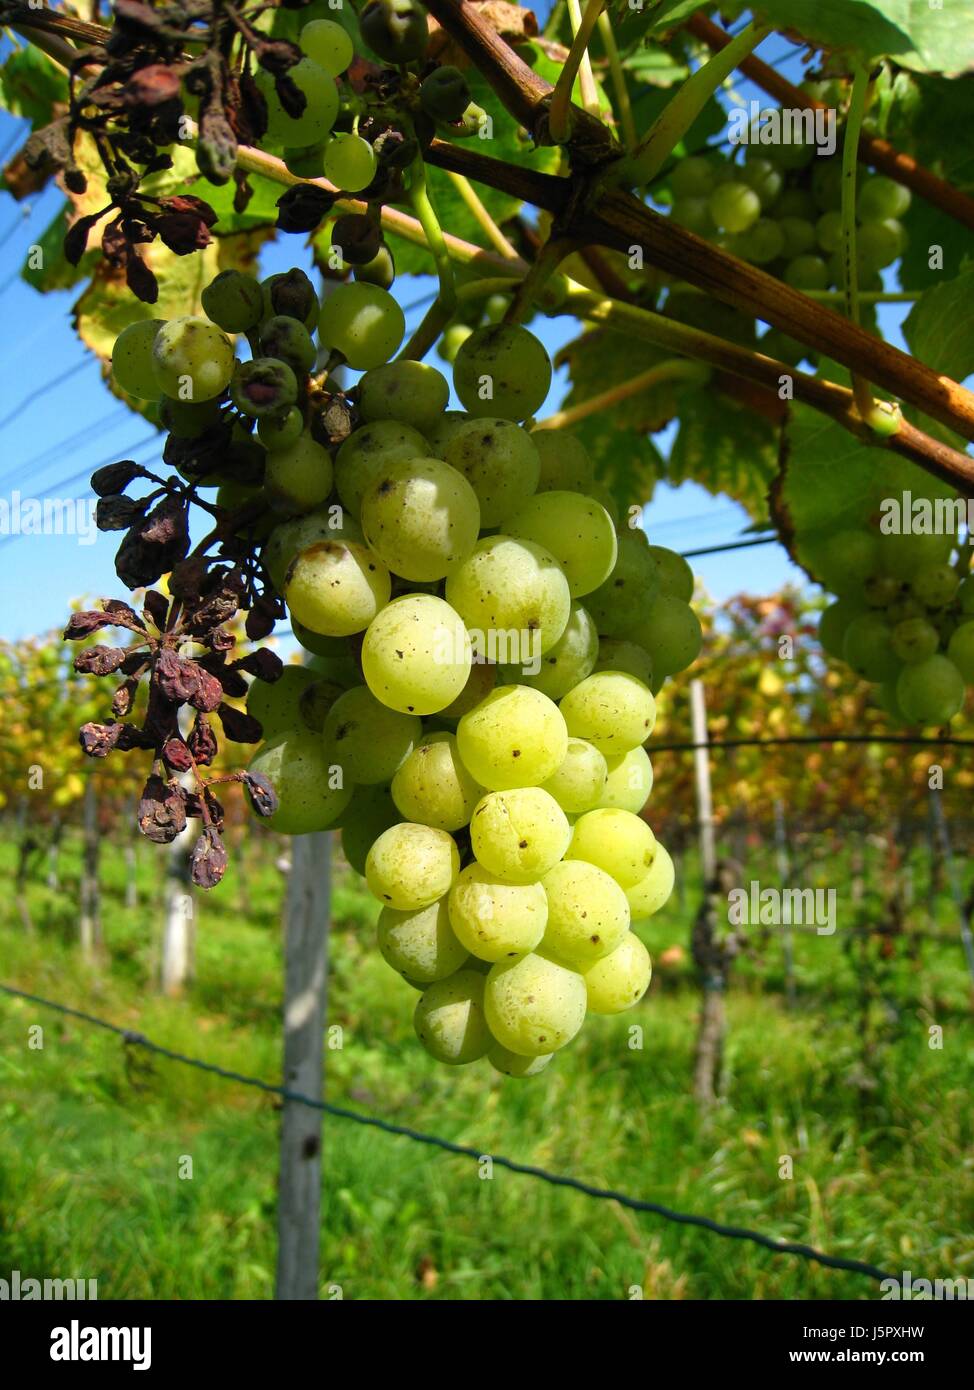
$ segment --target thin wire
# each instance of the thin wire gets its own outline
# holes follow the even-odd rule
[[[687,558],[724,552],[779,542],[778,535],[745,540],[681,552],[683,558]]]
[[[698,1227],[724,1237],[750,1241],[777,1254],[792,1254],[828,1267],[861,1274],[880,1282],[895,1277],[868,1263],[829,1255],[801,1243],[778,1241],[752,1229],[726,1225],[698,1215],[679,1211],[607,1188],[598,1187],[575,1178],[554,1173],[465,1145],[295,1092],[290,1089],[233,1071],[175,1051],[155,1043],[142,1034],[46,998],[0,983],[0,991],[103,1029],[123,1038],[126,1044],[140,1047],[173,1062],[191,1067],[239,1084],[252,1087],[340,1118],[481,1162],[488,1156],[494,1165],[602,1200],[612,1200],[631,1210],[653,1214],[676,1223]]]
[[[15,481],[23,473],[25,482],[31,481],[31,471],[44,467],[63,450],[67,451],[84,442],[88,435],[96,432],[100,435],[111,422],[121,423],[123,418],[128,418],[130,413],[125,407],[117,404],[108,414],[93,422],[51,446],[25,464],[20,465],[0,479],[0,488]]]
[[[34,401],[60,386],[83,368],[91,364],[91,359],[86,356],[80,360],[54,380],[45,383],[30,393],[0,421],[0,429],[4,428],[21,414]]]
[[[841,733],[797,736],[734,738],[704,742],[676,742],[652,744],[649,751],[687,751],[712,748],[730,748],[770,746],[832,744],[840,743],[906,745],[911,746],[951,746],[974,747],[974,738],[936,737],[891,735],[853,734]]]

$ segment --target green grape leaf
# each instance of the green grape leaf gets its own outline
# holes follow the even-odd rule
[[[775,427],[764,417],[748,405],[738,405],[726,394],[708,385],[686,396],[681,403],[680,428],[667,461],[666,479],[675,484],[691,479],[715,495],[724,494],[739,502],[756,522],[765,522],[768,515],[767,492],[777,467],[777,437]]]
[[[36,243],[39,249],[36,268],[27,263],[21,273],[21,278],[41,293],[70,288],[90,278],[101,256],[97,235],[92,237],[91,248],[82,257],[77,265],[72,265],[65,256],[63,244],[66,226],[63,210],[59,210]]]
[[[56,105],[65,105],[68,99],[67,77],[39,51],[28,45],[17,51],[13,52],[0,69],[0,102],[13,116],[29,119],[35,129],[49,124],[54,117]]]
[[[769,20],[778,28],[793,30],[815,43],[830,49],[851,49],[866,58],[893,57],[899,65],[920,72],[963,73],[974,64],[974,30],[967,5],[946,2],[940,7],[932,7],[928,0],[825,0],[763,0],[753,7],[758,17]]]
[[[890,110],[882,133],[896,146],[913,154],[919,161],[962,189],[974,189],[974,149],[970,141],[954,139],[953,132],[967,126],[974,97],[974,78],[948,79],[936,76],[899,73],[895,84],[896,100]]]
[[[906,234],[906,245],[900,262],[899,279],[905,289],[925,291],[959,275],[965,258],[972,254],[971,232],[955,219],[921,198],[915,197],[902,221]]]
[[[903,325],[903,332],[912,354],[932,369],[961,381],[974,371],[974,269],[969,269],[955,279],[946,280],[924,291],[911,310]]]

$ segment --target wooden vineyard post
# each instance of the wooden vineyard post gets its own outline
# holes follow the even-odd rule
[[[195,945],[195,902],[190,884],[190,867],[193,848],[198,833],[195,822],[190,822],[168,846],[166,872],[165,907],[160,974],[161,991],[167,996],[174,997],[182,993],[194,973]]]
[[[694,750],[694,762],[702,872],[705,889],[709,889],[715,875],[716,857],[712,808],[711,788],[705,701],[703,684],[698,678],[690,682],[692,729],[693,744],[697,745]]]
[[[319,1101],[323,1095],[323,1048],[326,1013],[327,959],[331,878],[331,836],[326,832],[296,836],[292,842],[292,857],[285,908],[284,954],[285,958],[283,1086]],[[314,1300],[318,1299],[321,1174],[322,1111],[285,1098],[282,1109],[278,1205],[278,1249],[276,1298],[280,1300]]]

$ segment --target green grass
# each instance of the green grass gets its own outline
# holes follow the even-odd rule
[[[329,1022],[341,1025],[343,1047],[326,1053],[328,1098],[415,1128],[687,1210],[915,1275],[974,1276],[970,1090],[974,1067],[969,988],[958,944],[928,942],[917,962],[898,943],[892,959],[835,938],[800,937],[796,943],[797,1007],[785,1009],[780,945],[773,941],[739,964],[730,993],[725,1099],[705,1121],[689,1096],[699,995],[688,963],[657,972],[648,1000],[633,1014],[589,1021],[581,1036],[541,1077],[521,1084],[500,1079],[484,1064],[456,1070],[436,1066],[416,1044],[409,1021],[416,994],[392,975],[373,948],[374,907],[347,871],[336,884]],[[273,1294],[278,1108],[273,1098],[124,1047],[117,1037],[0,996],[0,1274],[96,1277],[101,1298],[264,1298]],[[656,1298],[870,1298],[879,1292],[872,1282],[600,1202],[495,1168],[488,1179],[474,1162],[342,1121],[325,1118],[322,1295],[338,1284],[347,1298],[624,1299],[634,1284]],[[165,1001],[154,992],[159,909],[124,910],[121,855],[104,856],[106,965],[84,968],[75,947],[77,851],[67,847],[62,891],[30,890],[37,933],[28,938],[9,899],[0,918],[0,979],[92,1011],[182,1051],[273,1081],[280,1067],[280,877],[271,852],[247,851],[247,882],[234,875],[200,903],[196,985],[184,1001]],[[644,932],[653,952],[687,941],[697,893],[693,860],[683,867],[689,889]],[[142,903],[157,893],[163,853],[139,847]],[[0,870],[10,881],[14,851],[0,844]],[[931,1023],[944,1028],[943,1050],[928,1046]],[[43,1049],[28,1047],[28,1029],[44,1026]],[[953,929],[947,900],[936,905],[942,930]],[[633,1022],[643,1029],[642,1049],[628,1046]],[[792,1157],[793,1179],[778,1176],[784,1154]]]

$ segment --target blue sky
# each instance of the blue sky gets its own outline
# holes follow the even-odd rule
[[[27,253],[58,212],[62,195],[52,186],[20,206],[7,194],[0,195],[0,315],[7,329],[0,343],[0,497],[10,502],[16,490],[26,497],[82,498],[90,496],[86,478],[99,465],[129,456],[147,464],[158,458],[160,437],[109,393],[94,359],[86,352],[71,325],[71,312],[78,290],[39,295],[19,278]],[[61,625],[73,597],[123,594],[112,565],[119,538],[109,532],[84,545],[72,536],[0,536],[0,637],[14,640]],[[679,551],[732,541],[749,522],[742,509],[725,497],[713,497],[690,482],[677,488],[661,486],[646,510],[646,528],[652,540]],[[803,580],[780,546],[774,545],[695,559],[693,565],[709,592],[721,601],[741,591],[770,592],[787,580]],[[267,248],[262,264],[266,274],[296,263],[310,269],[310,254],[303,250],[301,237],[289,237]],[[534,328],[553,352],[579,330],[575,320],[536,320]],[[28,125],[0,111],[0,154],[6,160],[28,134]],[[792,77],[802,75],[792,47],[772,36],[759,50],[770,62],[779,56]],[[909,306],[881,306],[881,322],[888,338],[902,346],[897,329]],[[421,299],[432,282],[407,276],[398,294],[404,306]],[[566,388],[566,377],[559,373],[545,410],[555,410]],[[419,307],[406,317],[410,330],[424,311]],[[745,83],[739,90],[746,100],[759,94]],[[673,430],[656,437],[665,450]]]

